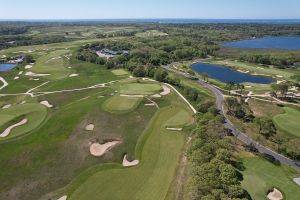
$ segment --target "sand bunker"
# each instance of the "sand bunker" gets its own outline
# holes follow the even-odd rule
[[[123,161],[122,164],[124,167],[128,167],[135,166],[139,164],[139,160],[128,161],[127,159],[127,155],[124,155]]]
[[[85,130],[89,131],[93,131],[95,126],[93,125],[95,124],[88,124],[85,128]]]
[[[42,101],[39,103],[49,108],[52,108],[54,106],[52,105],[47,101]]]
[[[8,105],[4,105],[2,108],[2,109],[6,109],[11,107],[11,104],[6,104]]]
[[[32,65],[27,65],[26,64],[25,69],[29,69],[32,68]]]
[[[296,184],[300,186],[300,177],[298,178],[294,178],[293,180]]]
[[[276,77],[280,78],[284,78],[283,77],[282,75],[276,75]]]
[[[23,71],[21,71],[17,74],[20,75],[24,74],[23,73]]]
[[[159,94],[163,96],[170,94],[171,89],[168,87],[164,85],[162,85],[163,90],[164,91]]]
[[[26,103],[26,101],[24,100],[21,102],[20,103],[21,105]]]
[[[143,104],[146,106],[157,106],[153,103],[146,103],[148,104]]]
[[[26,72],[25,75],[28,76],[39,77],[52,75],[50,74],[38,74],[31,72]]]
[[[17,77],[14,77],[14,81],[15,80],[19,79],[19,76],[15,76]]]
[[[283,199],[283,195],[282,194],[278,189],[274,188],[273,191],[268,194],[267,197],[269,200],[282,200]]]
[[[69,77],[76,77],[80,75],[78,74],[73,74],[69,75]]]
[[[161,98],[161,95],[159,94],[155,94],[150,97],[157,98]]]
[[[113,142],[108,142],[104,144],[94,143],[90,145],[90,153],[94,156],[99,157],[103,155],[112,148],[116,145],[122,143],[119,141],[111,141]]]
[[[0,137],[3,138],[8,136],[13,128],[26,124],[28,121],[27,119],[23,119],[23,120],[15,124],[10,126],[4,131],[0,134]]]
[[[67,195],[63,196],[56,200],[67,200]]]
[[[175,131],[182,131],[184,129],[182,128],[166,128],[166,130]]]

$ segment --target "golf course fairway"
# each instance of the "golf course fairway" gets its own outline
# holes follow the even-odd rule
[[[136,158],[142,161],[138,166],[130,168],[120,168],[106,169],[95,173],[84,182],[72,193],[70,195],[70,200],[86,200],[91,199],[98,200],[102,199],[109,200],[137,200],[141,199],[146,200],[155,200],[165,199],[175,174],[176,167],[184,140],[184,136],[179,132],[173,132],[165,130],[165,127],[168,120],[182,111],[182,107],[177,105],[173,105],[162,109],[157,113],[144,133],[142,138],[139,142],[136,149]],[[185,125],[191,122],[191,112],[189,118],[183,119],[186,123]]]

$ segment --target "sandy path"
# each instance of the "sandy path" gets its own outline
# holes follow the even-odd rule
[[[282,200],[283,199],[283,195],[282,194],[278,189],[274,188],[273,191],[268,194],[267,197],[269,200]]]
[[[135,166],[139,164],[139,160],[128,161],[127,159],[127,155],[124,155],[122,164],[124,167],[128,167]]]
[[[4,84],[0,87],[0,91],[1,90],[6,87],[8,86],[8,84],[5,80],[4,78],[0,77],[0,81],[4,82],[2,83]]]
[[[0,137],[3,138],[8,136],[13,128],[26,124],[28,121],[27,119],[24,119],[19,122],[15,124],[10,126],[4,131],[0,134]]]
[[[116,145],[122,143],[119,141],[111,141],[113,142],[108,142],[104,144],[94,143],[90,146],[90,153],[94,156],[99,157],[103,155],[112,148]]]

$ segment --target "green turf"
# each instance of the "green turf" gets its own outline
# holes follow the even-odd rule
[[[181,111],[180,107],[172,106],[161,110],[156,116],[147,130],[144,134],[144,143],[142,139],[137,150],[138,152],[142,147],[142,154],[138,158],[143,160],[138,167],[123,169],[118,168],[109,170],[102,170],[96,173],[83,183],[71,194],[70,199],[82,200],[89,199],[124,200],[128,199],[132,200],[137,199],[150,200],[157,199],[155,200],[165,199],[168,190],[174,175],[181,148],[183,144],[183,136],[179,133],[168,132],[164,128],[169,118]]]
[[[8,136],[4,138],[0,138],[0,141],[6,140],[15,137],[19,136],[33,130],[34,129],[40,125],[45,119],[47,114],[47,110],[46,107],[40,104],[34,103],[29,103],[27,104],[17,105],[0,111],[0,124],[1,130],[6,130],[4,129],[8,127],[2,127],[6,124],[13,120],[22,116],[23,120],[25,117],[28,121],[27,123],[21,126],[17,127],[14,128]],[[18,120],[21,121],[22,119]]]
[[[118,95],[114,95],[114,96],[110,98],[104,103],[103,108],[108,111],[111,112],[127,112],[131,111],[138,106],[141,100],[141,98],[133,97],[127,97]]]
[[[111,70],[111,71],[114,75],[121,76],[128,75],[129,74],[126,70],[122,69],[117,69],[115,70]]]
[[[300,117],[300,111],[292,108],[286,107],[284,108],[285,112],[286,113],[282,114],[276,115],[273,119],[276,125],[281,129],[295,136],[300,137],[300,125],[299,121]]]
[[[262,158],[256,156],[254,157],[247,157],[242,159],[245,169],[242,173],[244,180],[242,181],[242,185],[250,194],[253,199],[258,200],[265,200],[267,191],[273,187],[275,187],[285,194],[285,199],[290,200],[298,200],[300,196],[300,190],[298,186],[292,180],[292,176],[296,175],[294,171],[286,166],[276,166],[268,161]]]
[[[161,90],[161,86],[159,84],[155,83],[131,83],[129,84],[121,85],[120,88],[120,93],[125,94],[129,94],[133,95],[138,94],[144,95],[153,94],[160,91]]]
[[[184,109],[179,109],[179,111],[175,114],[177,115],[174,115],[167,120],[166,125],[166,126],[171,127],[181,126],[187,124],[187,123],[192,121],[192,117],[188,111]]]
[[[46,76],[47,79],[59,79],[67,77],[70,74],[70,70],[66,67],[70,66],[68,64],[69,60],[64,57],[66,55],[70,53],[70,50],[64,50],[66,49],[62,50],[59,50],[53,51],[37,59],[36,63],[31,70],[35,73],[40,74],[50,74],[50,76]]]

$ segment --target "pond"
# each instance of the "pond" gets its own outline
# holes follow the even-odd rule
[[[232,42],[224,43],[223,46],[229,48],[241,48],[260,49],[275,49],[294,50],[300,50],[300,36],[281,36],[277,37],[266,37],[248,40],[244,40]]]
[[[197,64],[192,65],[192,70],[200,74],[207,73],[209,77],[220,81],[226,83],[230,82],[239,83],[246,83],[269,84],[272,82],[272,78],[264,76],[253,75],[237,71],[233,69],[224,66],[212,64],[201,63],[197,63]]]
[[[0,72],[5,72],[10,70],[17,66],[17,64],[0,64]]]

